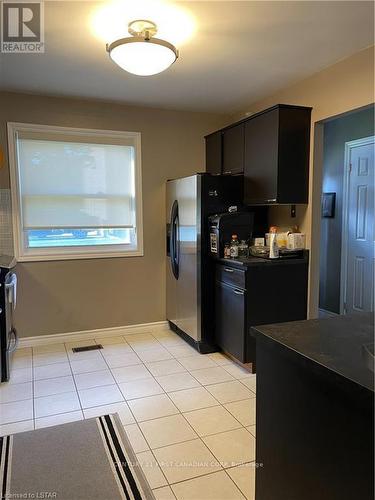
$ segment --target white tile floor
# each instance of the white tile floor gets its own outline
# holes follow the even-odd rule
[[[219,353],[200,355],[170,330],[152,331],[148,333],[99,338],[62,344],[52,344],[18,350],[13,358],[11,382],[0,385],[0,435],[25,431],[93,417],[108,413],[118,413],[157,500],[229,500],[254,498],[255,454],[255,390],[256,378]],[[102,343],[103,350],[73,353],[71,348],[96,343]]]

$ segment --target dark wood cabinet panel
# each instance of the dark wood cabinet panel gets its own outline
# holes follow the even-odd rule
[[[213,174],[222,174],[222,132],[218,131],[205,137],[206,145],[206,172]]]
[[[245,318],[246,304],[246,291],[233,287],[217,280],[215,290],[215,304],[216,312],[215,321],[216,327],[215,331],[217,344],[226,352],[230,354],[240,361],[245,363],[245,328],[246,322]]]
[[[222,170],[223,174],[241,174],[244,170],[244,123],[228,128],[223,131],[223,165]]]
[[[283,108],[280,110],[279,123],[279,154],[278,177],[278,203],[308,203],[309,162],[310,150],[310,137],[311,109],[291,108]]]
[[[248,205],[295,204],[304,204],[308,202],[309,163],[310,147],[311,108],[291,105],[279,104],[228,127],[206,136],[206,171],[213,174],[244,174],[244,203]]]
[[[278,140],[279,132],[279,110],[277,109],[263,114],[245,123],[245,157],[244,162],[245,168],[244,183],[245,203],[275,203],[277,199]]]
[[[342,376],[299,353],[302,344],[297,345],[295,350],[290,348],[287,341],[285,346],[261,334],[256,336],[257,350],[257,385],[256,408],[257,421],[256,462],[265,465],[256,469],[256,500],[374,500],[374,454],[373,443],[374,399],[369,390]],[[345,352],[346,339],[344,335],[337,349]],[[306,346],[315,345],[310,329]],[[333,345],[338,341],[328,336]],[[325,332],[320,332],[321,338],[326,337]],[[301,327],[301,338],[305,330]],[[333,330],[339,327],[331,325]]]
[[[244,155],[244,200],[246,204],[270,204],[274,203],[289,204],[308,203],[308,197],[309,157],[311,109],[307,108],[280,105],[249,119],[245,124]]]
[[[308,263],[308,252],[304,252],[302,258],[286,260],[279,259],[275,262],[265,262],[260,259],[254,258],[249,258],[249,265],[244,265],[242,270],[235,262],[230,260],[226,263],[217,263],[215,273],[215,341],[219,347],[242,363],[251,363],[254,372],[256,361],[256,350],[255,339],[249,334],[251,326],[299,320],[306,319],[307,311]]]
[[[220,266],[216,266],[216,280],[227,284],[234,287],[238,287],[245,290],[246,284],[245,282],[246,274],[245,270],[238,269],[230,265],[226,266],[221,264]]]
[[[306,319],[307,315],[308,264],[307,258],[305,259],[292,259],[288,261],[279,259],[267,265],[262,265],[249,267],[247,271],[248,309],[249,325],[256,325],[278,323],[290,321],[294,321]]]

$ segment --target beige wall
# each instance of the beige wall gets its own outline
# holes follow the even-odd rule
[[[220,127],[230,120],[225,116],[200,113],[177,112],[145,108],[129,107],[112,103],[25,95],[0,92],[0,146],[6,147],[6,121],[16,121],[90,128],[138,131],[142,134],[143,186],[145,256],[138,258],[100,259],[18,264],[20,281],[16,323],[21,336],[38,335],[156,321],[165,319],[165,240],[164,223],[165,217],[164,188],[166,179],[185,175],[204,170],[204,134]],[[321,127],[317,122],[369,104],[374,101],[374,53],[372,47],[336,64],[311,77],[250,106],[242,111],[257,111],[278,103],[313,106],[310,190],[310,205],[297,207],[298,221],[308,237],[311,254],[309,305],[311,318],[317,314],[318,285],[321,173]],[[292,223],[288,215],[289,207],[273,208],[273,223]],[[7,166],[0,170],[0,187],[6,187],[10,184]]]
[[[0,146],[6,149],[6,122],[12,121],[113,130],[138,131],[142,132],[142,158],[144,237],[144,257],[39,262],[18,264],[19,292],[16,315],[16,325],[21,337],[125,325],[165,320],[165,183],[167,179],[187,175],[204,170],[204,135],[220,127],[229,120],[226,116],[202,113],[181,112],[126,106],[106,102],[47,97],[0,92]],[[0,171],[0,188],[9,186],[8,163]]]
[[[308,106],[312,106],[312,123],[310,169],[309,206],[297,206],[297,219],[289,219],[290,207],[276,207],[271,210],[273,224],[292,224],[299,223],[307,235],[308,245],[311,250],[309,303],[309,317],[316,317],[318,309],[319,275],[320,208],[322,177],[322,125],[317,123],[328,118],[374,103],[374,47],[370,47],[334,65],[329,67],[305,80],[288,87],[265,99],[249,105],[243,112],[256,112],[278,103],[283,103]],[[241,116],[241,112],[234,116],[238,120]]]

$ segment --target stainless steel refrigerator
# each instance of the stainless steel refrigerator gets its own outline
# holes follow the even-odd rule
[[[208,234],[208,216],[217,213],[227,211],[230,205],[237,204],[242,198],[242,177],[233,177],[213,176],[209,174],[196,174],[188,177],[167,181],[167,262],[166,278],[167,296],[167,318],[171,327],[188,342],[201,352],[209,352],[215,350],[214,339],[213,310],[213,281],[214,264],[208,254],[209,249]]]

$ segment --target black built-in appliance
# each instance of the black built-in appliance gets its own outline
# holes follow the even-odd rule
[[[224,245],[230,242],[233,234],[237,235],[239,241],[244,240],[249,243],[251,242],[254,223],[254,212],[228,212],[226,213],[216,214],[209,217],[209,227],[210,247],[209,251],[211,256],[218,258],[222,258],[224,255]]]
[[[13,321],[13,314],[16,304],[16,296],[17,278],[14,269],[16,263],[14,257],[4,256],[0,256],[0,360],[1,382],[5,382],[9,380],[10,376],[10,369],[11,357],[17,346],[17,335]]]

